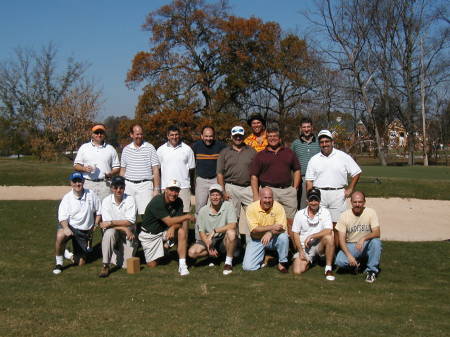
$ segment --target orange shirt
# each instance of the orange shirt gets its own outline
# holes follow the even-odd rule
[[[253,133],[246,138],[245,137],[244,143],[253,148],[258,152],[259,152],[265,149],[268,144],[266,133],[266,131],[264,131],[262,135],[262,140],[261,144],[257,139],[258,137],[253,134]]]

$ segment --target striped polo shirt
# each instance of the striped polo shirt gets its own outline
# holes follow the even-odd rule
[[[313,136],[312,141],[308,143],[301,138],[297,139],[292,143],[291,148],[295,153],[300,163],[301,167],[301,173],[303,177],[306,172],[309,160],[316,154],[320,152],[320,147],[318,142],[315,136]]]
[[[126,169],[125,174],[125,178],[131,180],[137,181],[146,179],[150,180],[153,179],[152,167],[160,164],[156,151],[153,145],[145,141],[140,147],[136,147],[133,141],[123,149],[121,160],[121,167]]]
[[[197,140],[192,146],[193,151],[195,156],[196,166],[196,176],[206,179],[211,179],[216,177],[216,173],[217,161],[220,151],[227,146],[219,141],[214,141],[211,146],[207,146],[202,140]]]

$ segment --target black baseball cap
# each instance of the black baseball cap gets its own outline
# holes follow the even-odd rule
[[[125,186],[125,178],[121,176],[114,176],[111,180],[111,186],[115,187],[120,186]]]
[[[310,201],[315,200],[320,202],[321,198],[321,193],[319,189],[315,188],[312,188],[307,194],[307,200]]]

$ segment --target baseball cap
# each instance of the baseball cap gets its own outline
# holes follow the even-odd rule
[[[84,181],[84,177],[83,176],[80,172],[76,171],[77,172],[74,172],[69,176],[69,180],[73,181],[77,180],[81,180]]]
[[[238,135],[238,134],[243,136],[245,131],[244,132],[244,128],[241,126],[234,126],[231,130],[231,134],[232,136],[237,135]]]
[[[217,192],[223,193],[223,189],[221,185],[219,184],[214,184],[209,187],[209,191],[210,193],[214,191],[219,191]]]
[[[175,188],[180,189],[181,187],[180,182],[179,184],[178,180],[174,179],[170,179],[166,187],[167,188]]]
[[[307,200],[310,201],[315,200],[320,202],[321,198],[321,193],[319,189],[315,188],[312,188],[307,194]]]
[[[113,176],[111,180],[111,186],[117,187],[118,186],[125,186],[125,178],[121,176]]]
[[[95,131],[101,130],[105,132],[106,130],[105,126],[102,124],[97,124],[93,126],[91,130],[93,131],[91,132],[97,132]]]
[[[317,138],[320,139],[322,137],[326,137],[332,139],[333,139],[332,133],[328,130],[321,130],[318,134]]]

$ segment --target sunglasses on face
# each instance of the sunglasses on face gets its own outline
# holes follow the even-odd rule
[[[99,130],[92,132],[97,135],[104,135],[105,134],[104,131]]]

